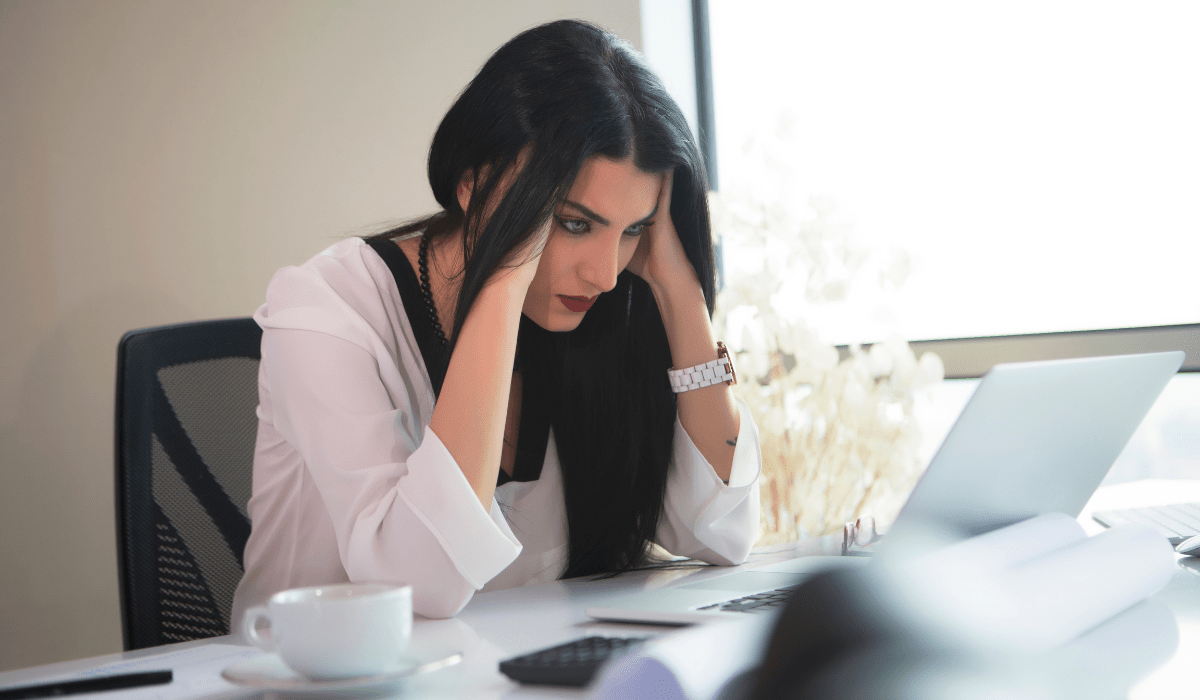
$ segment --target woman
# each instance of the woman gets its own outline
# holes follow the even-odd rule
[[[681,111],[634,51],[615,37],[583,21],[561,21],[528,30],[497,51],[455,103],[437,130],[429,155],[429,180],[442,212],[369,239],[343,240],[302,266],[278,271],[255,318],[264,329],[250,535],[233,615],[285,588],[345,581],[398,581],[413,584],[415,612],[430,617],[454,616],[475,592],[582,575],[620,572],[644,564],[652,541],[676,553],[726,565],[744,562],[757,531],[759,453],[757,429],[725,381],[675,394],[667,369],[690,368],[719,359],[710,318],[714,295],[714,264],[702,164]],[[722,360],[717,379],[730,380]]]

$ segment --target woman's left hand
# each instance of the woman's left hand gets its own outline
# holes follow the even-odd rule
[[[654,225],[642,233],[635,253],[627,269],[645,280],[656,292],[665,291],[674,285],[681,283],[698,284],[698,278],[684,250],[672,221],[670,210],[673,180],[673,171],[668,171],[663,178]]]

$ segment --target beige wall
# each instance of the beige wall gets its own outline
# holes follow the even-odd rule
[[[335,240],[426,212],[433,205],[424,180],[424,157],[437,121],[483,60],[503,41],[532,24],[570,15],[593,19],[640,46],[638,0],[443,0],[416,1],[211,0],[174,3],[155,0],[0,0],[0,427],[0,670],[120,650],[112,494],[112,413],[116,343],[127,329],[187,320],[249,315],[260,302],[273,270],[303,261]]]

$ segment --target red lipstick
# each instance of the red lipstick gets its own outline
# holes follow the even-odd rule
[[[599,296],[587,297],[574,297],[562,295],[557,295],[565,307],[570,311],[578,313],[586,312]]]

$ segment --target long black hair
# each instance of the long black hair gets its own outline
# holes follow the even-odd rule
[[[704,171],[699,151],[680,109],[638,53],[625,42],[593,24],[566,19],[536,27],[516,36],[494,53],[449,110],[437,130],[429,153],[428,178],[441,212],[378,235],[383,239],[423,230],[436,239],[451,235],[461,227],[464,265],[451,336],[453,348],[470,308],[486,281],[542,226],[566,197],[585,160],[598,155],[618,161],[630,157],[642,172],[674,172],[670,216],[700,283],[711,316],[715,292],[715,268]],[[561,463],[568,530],[568,561],[563,577],[624,571],[644,563],[662,513],[677,405],[666,375],[672,361],[665,330],[650,287],[633,273],[622,271],[614,289],[600,296],[575,330],[562,333],[547,332],[523,316],[518,338],[518,363],[525,390],[547,404]],[[474,185],[466,212],[462,210],[455,192],[465,176]],[[516,174],[488,217],[483,214],[504,175]]]

